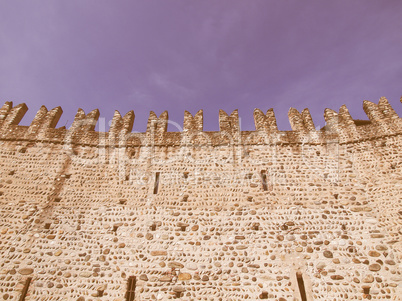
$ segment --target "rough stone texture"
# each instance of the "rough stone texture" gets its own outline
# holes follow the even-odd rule
[[[240,131],[237,110],[230,115],[220,111],[220,132],[203,132],[202,110],[194,116],[186,112],[183,132],[167,132],[168,113],[164,112],[158,117],[151,111],[146,133],[131,133],[135,114],[131,111],[123,117],[116,111],[109,132],[94,132],[99,110],[86,114],[80,108],[70,129],[56,127],[62,111],[60,107],[49,111],[43,106],[30,126],[18,126],[27,109],[25,104],[14,106],[8,101],[0,110],[0,299],[18,301],[28,276],[32,278],[25,300],[124,300],[129,276],[136,276],[135,300],[258,300],[301,300],[296,273],[302,275],[308,300],[397,300],[401,296],[402,222],[401,193],[402,171],[402,121],[383,97],[378,104],[365,102],[363,107],[370,120],[353,120],[345,106],[338,112],[325,110],[327,126],[317,131],[308,111],[289,110],[293,131],[279,132],[272,108],[265,114],[259,110],[254,111],[256,131]]]

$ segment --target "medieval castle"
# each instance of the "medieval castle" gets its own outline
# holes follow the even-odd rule
[[[167,132],[168,115],[165,111],[158,117],[151,111],[145,133],[133,133],[134,112],[129,112],[123,117],[116,110],[109,132],[94,131],[100,113],[97,109],[87,114],[80,108],[70,129],[56,127],[63,110],[59,107],[49,110],[42,105],[29,127],[18,125],[27,110],[27,105],[6,102],[0,112],[0,300],[105,300],[109,301],[158,300],[323,300],[401,300],[402,292],[402,121],[384,97],[377,103],[365,101],[362,106],[369,120],[354,120],[344,105],[337,111],[325,109],[326,127],[316,130],[308,109],[300,112],[292,108],[288,112],[292,131],[278,131],[273,110],[254,110],[255,131],[240,131],[237,110],[230,115],[219,111],[220,132],[203,132],[203,114],[201,110],[194,116],[185,112],[182,132]]]

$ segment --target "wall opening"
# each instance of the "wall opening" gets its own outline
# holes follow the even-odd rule
[[[21,297],[20,297],[19,301],[24,301],[26,297],[28,291],[32,278],[30,277],[26,279],[23,290],[22,291]]]
[[[365,295],[369,295],[370,291],[370,286],[366,285],[367,286],[363,286],[363,292]]]
[[[259,297],[261,299],[268,299],[269,297],[268,292],[266,291],[262,291],[262,292]]]
[[[296,274],[298,287],[299,289],[302,301],[307,301],[306,293],[305,288],[303,277],[301,272],[297,272]]]
[[[155,177],[154,189],[153,194],[157,194],[158,192],[159,182],[160,176],[160,172],[156,172]]]
[[[184,172],[183,175],[184,179],[188,179],[189,173],[190,172]]]
[[[45,223],[44,229],[50,229],[51,225],[51,223]]]
[[[130,276],[128,279],[127,287],[126,300],[127,301],[134,301],[135,296],[136,278],[135,276]]]
[[[264,170],[261,171],[261,175],[263,190],[266,191],[268,190],[267,179],[266,171]]]

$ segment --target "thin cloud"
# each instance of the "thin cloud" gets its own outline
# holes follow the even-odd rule
[[[160,89],[167,94],[173,96],[178,97],[176,98],[180,100],[187,99],[191,99],[195,96],[195,92],[191,89],[179,84],[180,83],[175,82],[167,77],[160,74],[153,73],[150,77],[151,85],[156,87]]]

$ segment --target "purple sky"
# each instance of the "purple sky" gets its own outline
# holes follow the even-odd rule
[[[355,119],[367,119],[362,108],[362,100],[376,101],[385,95],[401,117],[402,105],[399,101],[402,91],[402,1],[398,0],[341,0],[333,1],[241,0],[198,1],[182,0],[119,0],[17,1],[0,1],[0,101],[26,102],[30,109],[21,123],[28,126],[42,103],[49,109],[60,105],[65,111],[58,125],[70,125],[78,108],[83,108],[86,112],[99,107],[102,116],[110,120],[115,109],[124,114],[133,108],[136,115],[134,131],[144,131],[150,109],[158,115],[168,109],[170,119],[182,125],[184,109],[195,115],[198,109],[204,109],[204,130],[218,130],[218,109],[224,109],[228,114],[238,107],[243,130],[254,130],[252,112],[255,107],[265,111],[273,106],[281,131],[290,129],[286,111],[292,106],[300,110],[308,106],[317,126],[324,126],[323,111],[327,107],[337,110],[345,103]]]

